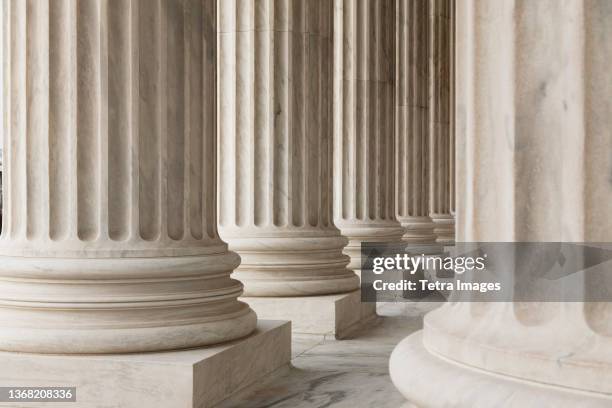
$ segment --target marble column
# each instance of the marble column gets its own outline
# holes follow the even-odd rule
[[[318,295],[350,292],[358,288],[359,280],[353,271],[347,269],[348,257],[342,253],[347,241],[333,223],[331,174],[332,166],[331,78],[332,2],[326,0],[274,1],[230,1],[219,2],[220,23],[218,38],[220,56],[219,71],[219,222],[221,235],[243,259],[236,276],[245,283],[245,296],[285,296]]]
[[[484,0],[457,1],[457,85],[458,207],[458,241],[577,242],[612,242],[612,221],[610,217],[612,152],[612,78],[609,73],[609,62],[612,58],[612,3],[604,0],[559,2],[554,0],[489,2]],[[416,406],[479,407],[502,406],[509,407],[608,407],[612,405],[612,308],[609,303],[585,302],[478,303],[458,302],[445,305],[425,316],[424,330],[402,341],[391,357],[390,373],[397,388]],[[611,289],[609,276],[585,274],[570,286],[585,297]],[[511,280],[519,259],[508,265]]]
[[[429,214],[435,224],[434,232],[437,236],[437,242],[448,245],[454,241],[454,218],[451,212],[451,175],[450,171],[451,133],[450,127],[451,107],[451,55],[450,51],[451,33],[451,13],[453,0],[429,0],[429,7],[430,20],[429,25],[429,139]]]
[[[394,88],[395,38],[395,0],[362,1],[352,0],[334,0],[334,27],[334,220],[344,236],[350,240],[345,252],[351,257],[351,268],[361,269],[360,251],[361,242],[399,242],[404,232],[396,217],[395,203]]]
[[[4,210],[0,257],[0,350],[39,353],[121,353],[176,349],[213,344],[243,337],[254,330],[257,318],[249,306],[237,300],[243,285],[229,276],[240,260],[218,236],[216,225],[215,148],[215,17],[213,1],[112,1],[12,0],[4,2],[4,118]]]
[[[428,141],[429,134],[428,99],[429,90],[428,85],[429,62],[428,57],[428,0],[398,0],[397,5],[396,74],[396,130],[397,145],[396,158],[396,208],[397,218],[405,229],[403,240],[412,244],[429,244],[435,242],[434,223],[429,216]]]
[[[449,115],[449,181],[449,210],[455,222],[456,220],[456,140],[456,67],[455,69],[456,61],[455,51],[456,49],[456,0],[452,0],[450,5],[449,40],[449,55],[450,94],[449,98],[450,102]],[[453,228],[453,240],[455,233]]]

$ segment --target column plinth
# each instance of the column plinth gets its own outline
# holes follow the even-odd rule
[[[120,353],[176,349],[212,344],[243,337],[254,331],[257,319],[251,308],[236,299],[242,292],[242,284],[229,276],[240,260],[217,235],[215,205],[215,84],[214,1],[118,2],[20,1],[4,1],[5,77],[5,110],[4,157],[4,213],[0,249],[0,350],[39,353]]]

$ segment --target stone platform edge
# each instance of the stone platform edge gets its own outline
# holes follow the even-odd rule
[[[361,289],[352,292],[341,294],[317,296],[289,297],[244,297],[240,299],[250,305],[255,311],[259,318],[276,320],[280,319],[292,321],[293,333],[321,335],[333,335],[337,339],[343,339],[351,336],[362,327],[376,318],[376,303],[361,302]]]
[[[46,355],[0,352],[0,384],[5,387],[11,386],[32,387],[76,387],[77,403],[26,403],[33,406],[41,406],[83,408],[97,407],[198,408],[212,407],[278,370],[289,365],[291,357],[291,323],[286,321],[260,320],[254,333],[244,338],[220,345],[175,351],[135,354],[93,355]],[[15,407],[19,406],[12,403],[0,403],[0,407]]]

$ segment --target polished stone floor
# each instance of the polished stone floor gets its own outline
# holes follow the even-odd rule
[[[442,304],[437,302],[404,302],[378,304],[378,320],[357,334],[351,339],[339,341],[319,336],[302,336],[294,335],[292,367],[268,379],[222,404],[222,408],[325,408],[329,407],[366,408],[396,408],[402,405],[405,401],[395,389],[388,375],[388,359],[395,345],[406,336],[421,328],[423,315],[428,311]]]

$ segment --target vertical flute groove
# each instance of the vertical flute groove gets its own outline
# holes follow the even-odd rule
[[[77,31],[79,35],[79,40],[77,44],[77,102],[77,157],[78,235],[80,239],[87,241],[94,240],[100,232],[99,218],[100,206],[100,175],[98,169],[100,162],[100,153],[101,89],[101,72],[99,60],[101,52],[101,26],[100,3],[96,1],[79,1],[77,5]]]
[[[109,138],[109,56],[108,29],[109,21],[108,0],[104,0],[100,2],[99,15],[100,20],[99,43],[100,43],[98,59],[100,79],[99,102],[99,136],[97,140],[97,145],[99,154],[96,166],[96,172],[98,176],[99,184],[97,188],[99,200],[97,216],[98,228],[97,240],[108,240],[109,210],[109,175],[108,168],[109,152],[109,148],[108,144]]]
[[[131,178],[130,136],[132,131],[132,81],[131,28],[132,10],[130,6],[130,0],[120,0],[108,8],[108,33],[109,53],[108,72],[109,78],[108,101],[108,157],[114,159],[107,162],[108,182],[108,196],[113,198],[108,201],[109,209],[108,234],[111,239],[120,241],[128,238],[130,234]]]
[[[185,210],[184,205],[186,196],[184,163],[186,140],[185,136],[188,129],[185,116],[186,78],[185,73],[187,66],[186,62],[187,54],[186,49],[189,45],[185,36],[186,32],[186,25],[183,7],[177,8],[163,2],[163,11],[167,17],[166,33],[160,37],[164,40],[160,46],[163,57],[164,79],[160,101],[163,97],[164,114],[166,119],[166,125],[162,135],[163,141],[161,151],[162,156],[166,155],[165,165],[166,177],[162,174],[162,180],[167,180],[165,187],[165,212],[168,237],[179,241],[185,232],[184,227]],[[172,185],[172,190],[168,189]]]
[[[205,117],[214,116],[214,104],[205,103],[206,98],[211,98],[214,92],[209,95],[203,94],[204,82],[214,80],[214,75],[203,75],[201,66],[205,64],[202,33],[204,28],[203,21],[203,9],[201,0],[190,0],[187,15],[187,27],[188,53],[185,84],[186,90],[186,113],[189,125],[186,137],[188,142],[185,148],[189,153],[188,164],[185,169],[188,194],[186,201],[187,208],[186,223],[193,239],[200,240],[204,238],[204,224],[210,224],[211,221],[204,207],[203,196],[206,190],[204,184],[207,178],[204,167],[203,152],[204,139],[202,135],[206,132],[214,132],[215,128],[205,128]],[[211,29],[207,28],[208,32],[203,34],[210,40],[214,41],[214,34],[211,39]],[[215,66],[205,69],[214,73]],[[208,236],[213,238],[214,233]],[[213,223],[217,221],[213,217]]]
[[[28,1],[26,7],[26,81],[29,86],[26,94],[28,119],[24,136],[26,147],[26,177],[30,182],[26,184],[27,196],[27,223],[26,234],[28,239],[37,239],[45,236],[48,230],[48,207],[44,205],[48,197],[48,148],[49,80],[49,4],[47,0],[41,1]]]
[[[140,224],[141,220],[140,213],[140,135],[141,130],[140,119],[141,115],[140,110],[140,68],[141,64],[140,57],[140,3],[137,1],[129,0],[131,11],[129,17],[129,56],[130,60],[129,83],[129,101],[128,106],[130,118],[129,123],[129,149],[128,158],[131,164],[128,166],[129,176],[131,181],[129,191],[130,202],[129,217],[129,224],[130,238],[135,239],[140,237]]]
[[[160,2],[156,0],[147,7],[139,7],[139,20],[145,24],[139,24],[139,58],[140,62],[139,79],[140,98],[139,103],[139,223],[140,238],[151,241],[159,237],[161,231],[160,208],[160,166],[165,165],[160,160],[159,154],[160,148],[163,117],[165,113],[161,109],[161,93],[160,89],[163,85],[161,78],[161,58],[160,17],[161,7]]]

